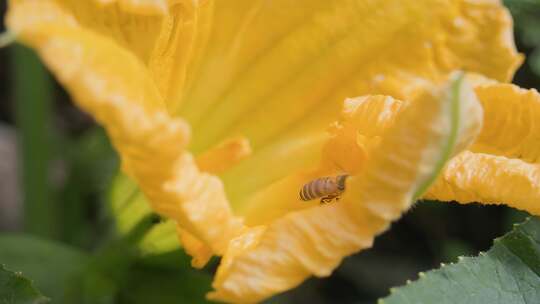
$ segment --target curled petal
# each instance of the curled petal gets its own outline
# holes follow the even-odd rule
[[[425,198],[446,201],[456,201],[462,203],[472,203],[477,202],[489,204],[505,204],[540,216],[540,167],[536,164],[531,164],[518,159],[511,159],[501,156],[465,151],[454,158],[449,162],[438,180],[428,191]]]
[[[207,151],[197,157],[196,161],[198,168],[202,171],[214,174],[220,173],[234,166],[242,159],[248,157],[251,152],[249,142],[244,138],[234,138],[225,141]],[[178,226],[177,232],[181,243],[188,254],[192,256],[192,266],[198,268],[204,267],[213,254],[212,250],[208,245],[201,241],[191,234]]]
[[[340,262],[342,258],[364,248],[370,247],[373,241],[373,228],[382,226],[386,227],[386,222],[369,214],[362,214],[352,218],[343,204],[334,204],[291,213],[273,223],[266,229],[262,227],[252,228],[247,231],[238,238],[232,241],[222,261],[213,285],[216,291],[209,294],[209,299],[238,303],[255,303],[271,295],[291,288],[299,284],[309,276],[313,274],[320,276],[328,276],[331,272]]]
[[[538,203],[540,196],[540,176],[538,164],[540,157],[540,138],[538,134],[540,130],[538,123],[540,116],[540,94],[535,90],[526,90],[510,84],[485,83],[474,89],[484,109],[484,126],[479,136],[470,150],[459,155],[450,161],[440,177],[427,194],[426,198],[465,203],[505,204],[535,214],[540,214],[540,207]]]
[[[180,242],[185,250],[192,258],[191,265],[196,268],[201,268],[205,266],[213,255],[214,254],[211,248],[190,233],[177,226],[177,233],[179,237]]]
[[[446,160],[466,138],[470,142],[479,131],[481,116],[474,112],[463,112],[462,108],[479,108],[471,88],[458,79],[452,85],[425,95],[417,101],[406,107],[396,120],[395,124],[386,131],[380,144],[373,151],[373,157],[364,171],[348,179],[345,192],[339,202],[330,205],[318,206],[292,212],[272,222],[267,226],[250,228],[230,243],[213,285],[216,290],[208,295],[212,299],[238,303],[253,303],[295,286],[311,275],[326,276],[339,264],[342,258],[371,245],[375,236],[383,231],[411,205],[415,196],[429,185]],[[479,126],[477,130],[461,127],[462,123]],[[296,196],[288,199],[293,204]],[[273,197],[279,197],[281,193],[275,193]]]
[[[219,253],[224,251],[230,239],[237,235],[243,226],[242,221],[232,215],[221,181],[215,176],[199,171],[192,156],[186,150],[190,132],[189,127],[183,120],[172,118],[167,114],[158,89],[151,80],[148,71],[133,54],[120,47],[113,41],[83,28],[54,1],[29,1],[11,8],[8,18],[8,25],[18,33],[19,39],[37,50],[44,61],[70,93],[79,106],[94,116],[96,120],[106,128],[114,146],[121,156],[123,170],[137,182],[155,211],[176,221],[179,225]]]
[[[323,153],[323,165],[330,166],[330,170],[336,172],[346,172],[352,175],[357,174],[365,164],[372,149],[380,143],[381,137],[384,133],[395,121],[395,119],[403,108],[404,102],[387,96],[379,95],[372,95],[346,100],[344,106],[342,117],[339,121],[331,125],[329,131],[331,138],[326,144]]]
[[[540,94],[535,89],[527,90],[523,89],[511,84],[492,84],[478,87],[475,91],[485,111],[485,120],[484,127],[476,143],[472,148],[472,151],[503,156],[510,158],[517,158],[532,163],[536,163],[540,162]]]
[[[152,164],[148,162],[140,165],[147,167],[149,175],[141,175],[141,187],[144,191],[146,183],[158,183],[156,192],[146,193],[153,205],[154,209],[177,221],[179,225],[209,246],[217,254],[223,253],[230,239],[236,236],[243,228],[243,221],[232,214],[222,183],[218,177],[199,171],[192,156],[186,152],[179,157],[174,157],[170,162],[163,158],[161,163]],[[163,174],[165,163],[168,167],[170,176],[165,179],[158,178],[159,174]]]
[[[442,22],[450,34],[447,38],[447,45],[456,55],[455,59],[461,62],[465,71],[479,73],[502,82],[510,82],[515,71],[524,60],[523,55],[517,54],[514,43],[512,18],[508,11],[502,6],[502,1],[494,0],[479,1],[473,0],[457,0],[452,2],[461,14],[456,15],[449,12],[452,16],[448,15]]]
[[[389,221],[396,219],[402,212],[410,206],[412,199],[416,199],[428,189],[443,168],[446,162],[453,155],[460,152],[471,144],[480,131],[482,124],[482,110],[470,86],[464,79],[463,75],[455,74],[449,84],[442,87],[431,90],[418,100],[412,103],[396,118],[396,122],[384,133],[381,145],[373,151],[373,155],[367,165],[364,173],[355,178],[351,178],[347,185],[348,190],[345,194],[345,199],[349,194],[364,203],[355,203],[350,206],[365,209]],[[406,182],[414,182],[414,187]],[[382,184],[384,187],[377,187],[376,184]]]

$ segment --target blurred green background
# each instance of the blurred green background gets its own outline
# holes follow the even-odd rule
[[[203,294],[210,289],[210,282],[217,260],[201,271],[191,271],[188,258],[178,249],[163,249],[156,255],[144,255],[132,245],[140,240],[135,228],[127,238],[120,239],[110,203],[109,187],[118,169],[118,160],[103,131],[86,115],[74,107],[67,96],[31,51],[21,46],[15,45],[0,51],[0,263],[27,274],[46,295],[70,303],[204,303]],[[310,279],[298,288],[268,301],[274,303],[373,303],[377,298],[387,295],[390,287],[401,285],[417,277],[418,272],[437,268],[441,262],[455,261],[459,255],[474,255],[489,248],[493,239],[507,232],[513,223],[522,220],[526,215],[504,207],[421,202],[387,232],[376,240],[374,248],[346,259],[330,278]],[[516,41],[519,50],[528,57],[516,76],[514,82],[525,88],[540,88],[540,1],[536,0],[505,1],[514,16]],[[144,232],[145,226],[159,222],[158,218],[147,218],[138,224]],[[96,269],[77,278],[72,277],[78,268]],[[136,201],[137,193],[124,193],[126,202]],[[69,289],[58,286],[66,281],[72,282]],[[5,13],[6,3],[1,1],[0,12]],[[81,289],[88,298],[79,298]]]

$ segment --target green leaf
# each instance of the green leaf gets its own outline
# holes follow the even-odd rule
[[[15,273],[5,269],[3,265],[0,265],[0,303],[5,304],[35,304],[48,303],[49,299],[43,296],[33,285],[31,281],[24,277],[19,273]]]
[[[440,269],[420,274],[420,279],[403,287],[392,289],[389,296],[378,302],[382,304],[423,303],[463,303],[502,303],[506,304],[523,303],[539,303],[540,295],[540,218],[531,218],[522,224],[516,225],[512,231],[501,238],[495,240],[492,248],[487,253],[482,253],[477,257],[461,257],[458,263],[444,266]]]
[[[74,276],[83,270],[88,260],[87,255],[71,247],[66,246],[53,242],[40,239],[36,237],[25,235],[12,235],[0,234],[0,264],[4,264],[9,265],[10,269],[28,275],[34,282],[37,288],[56,303],[64,303],[64,299]]]

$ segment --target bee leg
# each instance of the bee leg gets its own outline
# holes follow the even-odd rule
[[[331,201],[332,200],[327,197],[322,197],[320,200],[320,204],[322,205],[327,203]]]
[[[332,202],[335,197],[331,195],[327,195],[329,196],[322,197],[320,200],[320,204],[326,204]]]

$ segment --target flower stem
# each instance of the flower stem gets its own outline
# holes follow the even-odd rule
[[[15,45],[11,50],[13,79],[15,118],[18,129],[20,174],[21,188],[23,199],[24,229],[30,233],[46,237],[53,237],[55,233],[56,212],[51,197],[51,191],[48,178],[49,174],[50,150],[49,131],[53,88],[48,74],[38,58],[33,51],[20,45]]]

